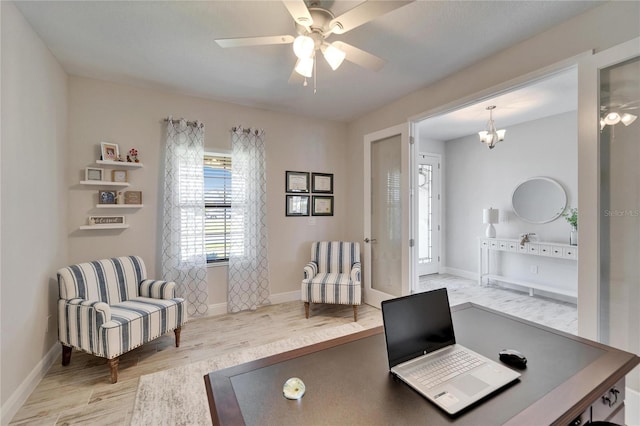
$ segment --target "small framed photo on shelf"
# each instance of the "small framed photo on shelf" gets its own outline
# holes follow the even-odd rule
[[[112,170],[112,174],[111,179],[113,182],[117,182],[126,183],[128,180],[128,175],[127,170]]]
[[[104,169],[100,168],[88,167],[86,167],[85,172],[85,180],[88,181],[103,181],[104,175]]]
[[[99,190],[98,199],[98,203],[101,204],[116,204],[117,202],[117,191],[107,190]]]
[[[125,191],[124,194],[124,204],[133,204],[138,205],[142,204],[142,192],[140,191]]]
[[[107,161],[119,161],[119,148],[117,144],[106,142],[101,142],[101,154],[102,160]]]
[[[286,195],[286,216],[309,216],[309,195]]]
[[[309,172],[286,171],[286,192],[293,193],[309,193]]]
[[[89,226],[102,225],[114,225],[118,224],[123,225],[125,224],[125,216],[89,216],[88,221]]]
[[[334,196],[312,196],[312,216],[333,216],[334,206]]]
[[[333,174],[321,173],[312,173],[312,193],[322,193],[333,194]]]

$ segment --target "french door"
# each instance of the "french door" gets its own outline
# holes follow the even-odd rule
[[[579,255],[578,272],[579,286],[578,309],[579,334],[631,352],[640,353],[640,342],[638,338],[640,291],[640,174],[637,167],[640,162],[640,120],[636,119],[640,113],[640,37],[588,57],[579,64],[579,227]],[[640,372],[636,371],[627,382],[637,389],[640,385]]]
[[[412,250],[411,229],[411,157],[413,149],[410,143],[409,124],[396,126],[366,135],[364,141],[364,262],[363,266],[364,298],[366,303],[378,307],[383,300],[409,294],[411,287],[414,268],[411,261]]]

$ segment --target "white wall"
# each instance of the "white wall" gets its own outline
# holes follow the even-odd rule
[[[69,153],[67,149],[67,75],[12,3],[1,1],[1,48],[2,52],[1,95],[2,108],[1,181],[2,205],[1,222],[1,274],[1,396],[3,419],[32,390],[23,387],[26,376],[39,374],[38,368],[57,338],[56,324],[57,318],[56,303],[58,292],[55,272],[67,262],[67,236],[66,229],[67,191],[64,176]]]
[[[495,225],[498,238],[517,238],[521,233],[535,232],[539,241],[556,242],[567,244],[570,227],[562,217],[545,224],[532,224],[524,221],[514,214],[511,205],[511,194],[517,185],[528,178],[539,176],[553,178],[566,190],[568,206],[577,206],[577,114],[575,111],[507,127],[507,137],[492,150],[479,143],[477,135],[472,135],[446,142],[445,179],[448,185],[445,200],[447,214],[444,238],[447,242],[446,266],[461,270],[473,272],[478,271],[478,258],[477,237],[484,235],[486,225],[482,225],[482,208],[494,207],[500,209],[500,221]],[[539,270],[540,277],[517,276],[534,282],[538,277],[544,283],[545,270]],[[570,266],[574,273],[573,280],[575,285],[576,262],[565,262],[560,264]],[[530,257],[516,256],[516,261]],[[541,259],[530,258],[536,263]],[[515,268],[516,272],[524,268]]]
[[[303,267],[310,257],[310,242],[314,240],[344,238],[347,211],[346,186],[348,178],[345,144],[347,126],[343,123],[312,119],[155,90],[139,88],[113,83],[72,76],[69,81],[69,157],[66,180],[69,191],[69,211],[66,227],[69,237],[69,263],[135,253],[143,257],[150,274],[160,277],[160,260],[157,253],[160,236],[161,181],[160,168],[164,143],[164,117],[170,116],[202,121],[205,125],[205,151],[230,151],[230,127],[240,124],[264,129],[267,155],[268,242],[271,292],[277,294],[299,291]],[[100,141],[118,143],[121,151],[137,148],[144,168],[129,172],[130,190],[142,190],[144,209],[124,212],[131,227],[123,231],[79,231],[78,227],[86,223],[88,214],[104,213],[95,209],[97,190],[78,185],[86,168],[98,158]],[[333,217],[314,217],[315,225],[310,224],[310,217],[285,217],[285,170],[334,173],[335,213]],[[226,302],[227,267],[210,267],[208,271],[210,305]]]

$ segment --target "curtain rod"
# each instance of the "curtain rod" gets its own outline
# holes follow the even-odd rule
[[[204,124],[198,121],[186,121],[186,125],[189,126],[196,127],[200,126],[204,126]],[[164,118],[164,122],[168,122],[170,121],[175,124],[175,123],[179,123],[186,120],[182,119],[173,119],[172,117]]]

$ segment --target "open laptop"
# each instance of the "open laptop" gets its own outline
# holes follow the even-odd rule
[[[452,416],[484,397],[519,378],[520,374],[505,366],[468,349],[456,343],[448,297],[446,289],[442,288],[382,302],[382,312],[390,372]]]

